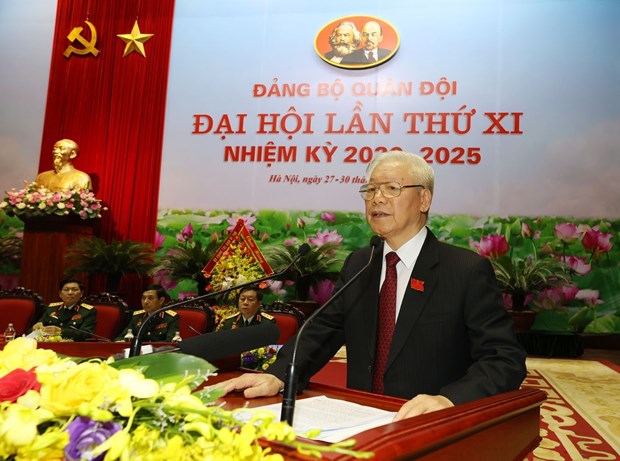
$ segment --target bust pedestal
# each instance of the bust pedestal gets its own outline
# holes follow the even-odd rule
[[[83,220],[74,214],[65,216],[47,216],[31,218],[22,218],[25,224],[24,228],[22,262],[21,267],[21,285],[41,295],[45,303],[59,300],[58,289],[58,284],[65,276],[64,272],[67,268],[65,257],[69,247],[82,238],[89,238],[94,234],[95,220],[91,219]]]

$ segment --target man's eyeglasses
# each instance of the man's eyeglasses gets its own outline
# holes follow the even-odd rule
[[[377,192],[380,191],[384,198],[394,198],[401,195],[402,189],[409,188],[418,188],[416,187],[424,188],[424,185],[419,184],[411,185],[402,185],[396,182],[383,183],[373,184],[371,183],[363,185],[359,190],[360,196],[366,201],[372,200]]]

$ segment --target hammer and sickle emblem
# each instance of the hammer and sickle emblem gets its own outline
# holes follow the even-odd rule
[[[95,57],[100,53],[95,47],[97,40],[97,33],[94,25],[90,21],[85,21],[91,32],[91,40],[89,41],[84,38],[81,34],[83,30],[83,27],[74,27],[67,37],[71,42],[77,41],[82,44],[83,48],[79,49],[71,45],[68,46],[64,52],[64,56],[68,58],[73,53],[80,55],[85,55],[92,53]]]

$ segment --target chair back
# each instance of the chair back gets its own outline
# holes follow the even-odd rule
[[[267,313],[273,316],[280,331],[280,335],[276,344],[285,344],[289,339],[295,335],[305,320],[305,315],[300,310],[289,304],[284,303],[280,301],[276,301],[270,305],[265,306],[262,310],[262,312]]]
[[[99,294],[89,295],[83,298],[82,302],[88,304],[93,305],[97,312],[97,322],[94,333],[97,336],[105,337],[112,340],[121,332],[127,317],[128,307],[127,303],[120,297],[110,293],[105,292]]]
[[[17,337],[25,334],[32,325],[40,318],[43,308],[43,301],[41,296],[34,292],[21,287],[17,287],[12,289],[4,289],[0,290],[0,320],[1,318],[0,330],[3,331],[9,323],[13,323]]]
[[[187,298],[189,302],[177,308],[172,308],[179,316],[179,325],[181,338],[185,339],[209,332],[213,331],[215,320],[215,316],[213,311],[206,300],[190,300]],[[168,303],[169,304],[179,302],[179,300],[175,300]]]

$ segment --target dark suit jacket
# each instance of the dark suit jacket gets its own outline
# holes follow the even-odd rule
[[[518,388],[525,376],[525,352],[516,340],[511,319],[504,308],[491,264],[472,251],[439,242],[430,230],[411,275],[413,283],[407,288],[396,324],[385,376],[385,394],[408,399],[420,393],[446,396],[454,405]],[[382,261],[382,246],[375,251],[375,256],[369,269],[307,326],[299,342],[296,363],[302,374],[299,381],[302,387],[345,343],[347,348],[347,387],[367,391],[371,390],[377,326],[379,284]],[[369,247],[351,253],[344,264],[336,290],[368,263],[371,252]],[[280,350],[277,361],[267,371],[284,381],[287,366],[291,358],[294,337]]]
[[[359,49],[344,57],[341,63],[344,64],[368,64],[365,53],[363,49]],[[378,62],[384,59],[389,55],[391,51],[387,49],[379,48],[377,50]]]

